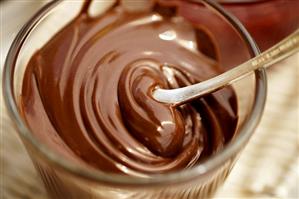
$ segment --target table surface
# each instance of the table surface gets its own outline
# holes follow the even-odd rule
[[[298,125],[299,121],[299,54],[297,54],[270,68],[267,72],[269,81],[268,96],[265,111],[260,124],[257,129],[254,135],[245,149],[236,165],[225,184],[216,194],[215,198],[299,198],[298,188],[299,182],[299,155],[299,129]],[[12,127],[12,123],[7,114],[3,101],[3,97],[1,94],[0,99],[0,174],[0,199],[46,199],[46,195],[40,179],[35,170],[16,132]],[[23,23],[44,3],[40,1],[20,0],[2,1],[0,4],[1,12],[1,51],[0,74],[2,78],[2,69],[6,53],[12,40]],[[15,17],[17,12],[19,17]],[[0,82],[1,89],[2,80]]]

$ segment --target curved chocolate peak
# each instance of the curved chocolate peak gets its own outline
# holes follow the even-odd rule
[[[189,85],[209,78],[221,72],[216,62],[208,58],[196,50],[196,35],[193,27],[178,16],[163,15],[163,8],[155,6],[160,12],[132,14],[124,12],[118,7],[114,8],[102,17],[96,18],[91,18],[84,12],[60,31],[43,47],[34,54],[29,63],[25,73],[22,94],[22,106],[24,117],[33,132],[51,140],[54,134],[63,141],[74,156],[92,166],[104,171],[121,173],[139,176],[155,173],[162,173],[190,167],[199,163],[223,147],[233,136],[237,122],[236,97],[233,90],[229,87],[185,105],[179,107],[175,107],[155,101],[151,96],[152,89],[157,86],[168,88],[173,88]]]
[[[182,116],[177,109],[166,104],[163,104],[156,101],[151,97],[151,91],[157,86],[167,86],[167,81],[160,72],[157,64],[148,60],[140,60],[125,67],[120,77],[118,89],[118,100],[126,126],[133,136],[146,146],[151,151],[158,155],[165,157],[175,155],[182,145],[184,137],[184,125]]]

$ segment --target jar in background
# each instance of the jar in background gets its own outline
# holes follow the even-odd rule
[[[251,35],[255,40],[262,52],[277,43],[290,34],[298,28],[299,28],[299,0],[218,0],[221,4],[241,21]]]

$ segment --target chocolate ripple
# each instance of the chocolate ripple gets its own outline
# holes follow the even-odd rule
[[[222,148],[224,144],[233,137],[237,122],[237,114],[236,97],[232,88],[228,87],[188,104],[179,107],[175,107],[155,101],[150,94],[157,85],[164,88],[174,88],[189,85],[209,78],[221,72],[217,62],[201,54],[196,48],[196,38],[195,29],[177,15],[174,21],[155,12],[132,14],[124,12],[119,8],[113,8],[104,16],[96,18],[90,18],[86,13],[82,13],[59,32],[44,46],[33,55],[26,69],[23,84],[21,100],[23,115],[32,131],[39,137],[58,150],[68,151],[68,155],[73,157],[103,171],[121,173],[129,175],[142,176],[154,173],[162,173],[194,166]]]

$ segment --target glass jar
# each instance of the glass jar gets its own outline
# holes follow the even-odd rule
[[[53,1],[44,6],[19,32],[10,49],[5,64],[3,82],[4,97],[8,110],[18,132],[34,164],[42,179],[50,197],[54,199],[105,198],[109,199],[142,198],[181,198],[207,198],[214,194],[216,190],[224,181],[230,172],[238,155],[249,140],[260,120],[264,107],[266,96],[266,77],[264,68],[259,69],[233,84],[238,100],[238,109],[239,119],[235,138],[221,150],[204,162],[189,169],[170,173],[153,175],[149,178],[134,177],[102,172],[91,167],[77,163],[68,157],[60,150],[59,143],[52,143],[40,136],[32,133],[21,115],[20,97],[24,72],[28,62],[33,53],[47,42],[52,36],[77,15],[82,5],[82,1]],[[179,13],[186,14],[185,18],[188,22],[197,24],[199,29],[204,30],[198,33],[200,38],[205,40],[199,47],[205,54],[218,60],[223,67],[227,69],[241,63],[253,56],[257,55],[259,51],[253,40],[238,20],[234,18],[213,1],[198,0],[186,4],[179,8]],[[102,9],[101,13],[105,11],[104,5],[98,5]],[[225,32],[221,38],[218,32]]]

